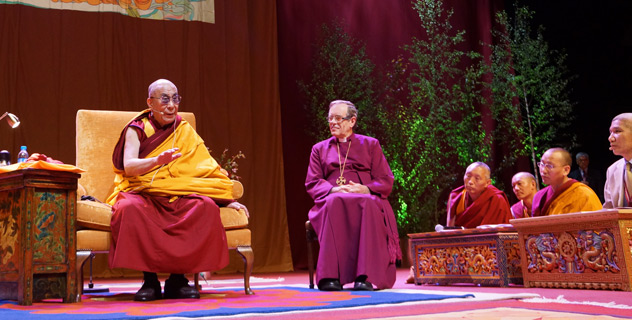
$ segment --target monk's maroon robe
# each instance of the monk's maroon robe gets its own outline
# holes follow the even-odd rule
[[[456,210],[459,205],[459,202],[463,200],[462,194],[465,186],[461,186],[453,190],[450,194],[448,204],[449,216],[453,217],[456,216],[455,222],[455,226],[462,226],[468,228],[474,228],[481,225],[492,224],[507,224],[512,217],[508,200],[504,192],[490,184],[481,194],[478,199],[470,203],[461,214],[457,214]]]
[[[519,201],[512,205],[511,207],[511,211],[513,218],[526,218],[531,216],[531,212],[529,212],[529,208],[525,206],[523,201]]]
[[[392,189],[394,178],[377,139],[352,133],[346,142],[340,143],[340,162],[335,138],[324,140],[313,146],[305,183],[307,191],[313,199],[315,204],[309,212],[309,218],[318,236],[320,247],[316,276],[317,281],[324,278],[337,278],[344,284],[353,282],[358,275],[367,275],[370,282],[380,289],[391,288],[395,282],[396,259],[402,259],[395,217],[387,198]],[[340,163],[343,163],[349,150],[343,175],[347,182],[352,181],[369,187],[370,194],[340,193],[330,193],[340,175]]]

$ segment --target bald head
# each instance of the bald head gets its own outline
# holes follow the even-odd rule
[[[566,150],[562,148],[552,148],[546,151],[557,155],[562,162],[561,163],[562,165],[566,165],[571,166],[572,164],[572,157],[570,153]]]
[[[528,172],[517,172],[512,178],[512,185],[514,182],[515,181],[524,179],[531,180],[534,182],[535,182],[535,176],[532,174]]]
[[[162,126],[174,123],[177,118],[177,114],[181,97],[178,94],[177,87],[171,81],[164,79],[158,79],[149,85],[148,90],[147,106],[151,109],[151,116],[155,120]]]
[[[632,129],[632,113],[623,113],[614,117],[612,121],[614,122],[615,120],[620,121],[623,126],[629,129]]]
[[[568,176],[572,163],[572,158],[569,152],[561,148],[549,148],[543,155],[539,167],[543,182],[548,185],[552,186],[555,190],[568,180]]]
[[[150,84],[148,88],[148,98],[153,96],[152,95],[158,88],[165,87],[171,87],[175,88],[176,93],[177,92],[177,88],[174,83],[166,79],[158,79]]]
[[[484,163],[480,162],[475,162],[467,167],[466,172],[464,176],[464,184],[465,190],[470,197],[475,200],[484,192],[491,183],[490,174],[490,170],[488,166]]]
[[[488,179],[492,178],[491,177],[491,171],[488,165],[482,162],[475,162],[471,164],[466,168],[466,173],[469,172],[478,167],[482,168],[482,169],[485,173],[485,177]]]
[[[623,156],[628,161],[632,160],[632,113],[623,113],[616,116],[612,121],[610,128],[610,134],[608,139],[610,143],[610,150],[612,150],[615,155]]]
[[[513,191],[516,196],[519,200],[526,200],[530,204],[533,197],[537,191],[536,184],[535,176],[528,172],[520,172],[515,174],[512,178],[512,185]]]

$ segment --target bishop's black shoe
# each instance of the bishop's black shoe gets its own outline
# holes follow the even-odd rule
[[[354,284],[353,290],[358,291],[373,291],[373,287],[371,283],[367,280],[367,276],[365,275],[361,275],[356,278]]]
[[[340,291],[342,290],[342,286],[339,280],[338,279],[324,278],[318,282],[318,286],[319,290],[324,291]]]

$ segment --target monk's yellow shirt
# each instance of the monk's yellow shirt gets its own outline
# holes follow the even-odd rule
[[[584,211],[595,211],[603,209],[599,198],[590,187],[580,182],[576,182],[553,200],[549,206],[547,215],[554,215]]]
[[[157,156],[164,151],[175,147],[180,148],[178,152],[183,153],[181,157],[161,167],[156,167],[144,174],[137,176],[127,176],[124,171],[115,168],[115,187],[113,192],[108,198],[107,202],[112,206],[116,201],[117,195],[121,192],[140,192],[160,196],[178,196],[194,194],[202,195],[217,199],[232,199],[232,191],[233,183],[227,176],[220,172],[220,167],[208,151],[203,140],[186,120],[182,119],[181,123],[172,134],[146,157],[149,158]],[[154,133],[152,126],[146,123],[145,132],[149,138]]]

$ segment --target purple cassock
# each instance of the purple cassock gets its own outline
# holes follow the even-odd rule
[[[338,152],[337,141],[335,137],[320,142],[313,146],[305,183],[307,191],[315,203],[309,213],[309,218],[318,236],[320,248],[317,266],[316,280],[327,278],[339,279],[342,284],[353,283],[358,275],[366,275],[369,281],[379,289],[391,288],[395,282],[396,272],[395,259],[402,259],[395,216],[387,198],[392,189],[394,178],[377,139],[353,133],[345,142],[339,143],[340,155]],[[344,193],[330,193],[340,175],[341,164],[345,165],[343,175],[347,182],[352,181],[369,187],[370,194]]]

